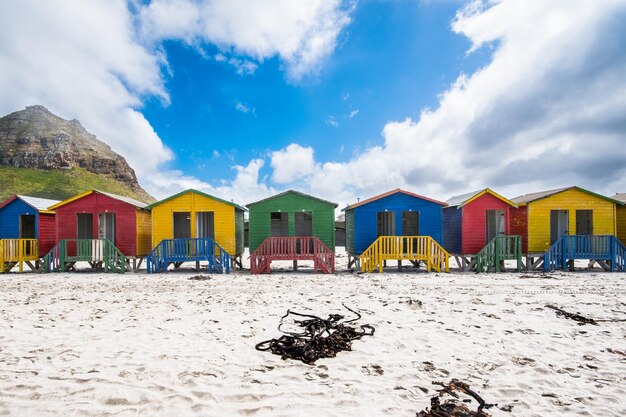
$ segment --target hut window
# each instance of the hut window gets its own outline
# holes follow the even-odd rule
[[[93,239],[93,213],[77,213],[77,239]]]
[[[191,212],[173,212],[173,233],[174,239],[180,239],[191,238]]]
[[[395,212],[391,211],[387,211],[383,212],[377,212],[377,232],[378,236],[395,236]]]
[[[271,220],[271,236],[276,237],[285,236],[289,236],[288,212],[273,212],[270,214]]]
[[[209,238],[214,239],[214,212],[196,212],[196,238]]]
[[[98,213],[98,235],[99,239],[106,239],[110,240],[115,245],[116,225],[116,218],[115,213]]]
[[[35,221],[35,215],[20,215],[19,232],[19,237],[23,239],[32,239],[36,238]]]
[[[505,234],[505,214],[504,210],[486,210],[486,243],[490,242],[494,238]]]
[[[593,210],[576,210],[576,235],[593,235]]]
[[[551,245],[557,241],[560,237],[569,233],[568,226],[569,221],[568,210],[550,210],[550,243]]]

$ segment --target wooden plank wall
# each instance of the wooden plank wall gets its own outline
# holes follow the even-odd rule
[[[145,256],[152,250],[152,217],[150,211],[138,209],[136,211],[136,229],[137,241],[136,256]]]
[[[617,206],[617,222],[616,226],[617,230],[617,237],[622,243],[626,244],[626,206]]]
[[[443,239],[444,245],[445,250],[452,254],[462,254],[462,223],[463,225],[462,217],[464,208],[459,208],[455,207],[447,207],[443,208],[443,224],[444,234]]]
[[[505,234],[510,234],[510,205],[498,198],[492,195],[487,193],[475,199],[463,207],[462,244],[462,254],[476,254],[488,243],[486,239],[486,210],[504,210],[505,218]]]

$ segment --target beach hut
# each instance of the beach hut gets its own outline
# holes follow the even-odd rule
[[[449,253],[441,246],[443,235],[442,209],[446,203],[400,189],[396,189],[344,207],[346,227],[346,250],[349,256],[349,267],[359,261],[362,270],[370,272],[377,268],[381,273],[387,260],[397,260],[400,268],[404,259],[418,266],[420,262],[424,262],[429,270],[433,268],[438,271],[447,271],[449,267]]]
[[[241,256],[244,251],[244,213],[246,209],[236,204],[193,189],[189,189],[147,206],[152,212],[152,243],[153,249],[147,261],[148,272],[164,272],[171,263],[177,268],[185,262],[195,262],[198,270],[201,261],[207,261],[209,271],[229,272],[231,262],[241,267]]]
[[[314,264],[314,270],[329,273],[334,272],[335,229],[335,219],[334,212],[337,204],[296,191],[290,190],[279,194],[247,205],[249,212],[250,268],[252,273],[258,273],[271,272],[270,263],[275,260],[292,261],[295,270],[300,260],[312,260]]]
[[[75,267],[76,262],[87,262],[94,268],[102,268],[108,272],[124,272],[131,264],[134,271],[138,269],[151,247],[151,216],[146,204],[131,198],[97,190],[90,190],[53,205],[50,209],[55,210],[56,230],[56,245],[44,259],[45,271],[64,271]]]
[[[16,195],[3,202],[0,206],[0,266],[1,272],[7,272],[17,264],[21,273],[24,262],[33,270],[38,269],[39,258],[45,254],[55,245],[55,221],[54,212],[47,209],[60,201],[20,195]]]
[[[617,205],[616,224],[616,229],[618,239],[623,243],[626,243],[626,193],[618,193],[612,198],[614,199],[624,204],[625,205]]]
[[[459,266],[463,270],[474,269],[478,265],[481,273],[484,260],[498,272],[502,261],[510,259],[516,260],[518,269],[521,269],[521,236],[510,236],[510,210],[515,204],[488,188],[480,190],[450,198],[443,210],[444,238],[444,248],[455,257]]]
[[[619,201],[576,186],[572,186],[520,196],[510,200],[519,207],[511,209],[511,233],[522,236],[523,251],[526,255],[526,268],[535,269],[541,266],[546,270],[561,268],[572,267],[574,259],[590,259],[590,266],[598,262],[604,269],[621,269],[625,259],[617,253],[623,245],[615,238],[617,207],[624,205]]]

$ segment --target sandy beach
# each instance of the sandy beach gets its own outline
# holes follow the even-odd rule
[[[466,382],[488,402],[499,404],[488,411],[494,416],[626,416],[626,323],[606,321],[582,326],[544,306],[550,304],[597,319],[626,319],[626,274],[594,272],[556,273],[545,276],[527,273],[483,274],[441,274],[410,270],[380,274],[355,274],[345,271],[345,258],[340,256],[336,275],[283,271],[256,277],[245,271],[198,281],[188,279],[198,274],[191,270],[157,275],[73,273],[40,274],[8,274],[0,277],[0,416],[188,416],[411,416],[428,407],[437,387],[431,383],[456,378]],[[255,343],[278,336],[277,324],[288,309],[323,316],[348,313],[342,303],[363,313],[360,323],[373,324],[376,335],[355,341],[351,352],[342,352],[335,358],[322,359],[312,366],[254,350]]]

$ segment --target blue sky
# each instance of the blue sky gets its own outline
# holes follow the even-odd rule
[[[127,159],[145,189],[159,199],[190,187],[244,204],[292,188],[344,204],[398,187],[441,200],[488,186],[508,197],[575,184],[608,195],[626,191],[626,1],[622,0],[386,0],[262,0],[103,0],[21,1],[0,3],[0,114],[6,114],[39,103],[65,119],[78,119],[91,132]]]
[[[231,167],[265,155],[273,149],[283,148],[293,142],[314,147],[316,157],[323,160],[346,161],[362,148],[382,142],[381,130],[387,121],[419,116],[420,108],[437,106],[438,96],[463,72],[471,72],[487,61],[483,54],[465,54],[470,46],[468,39],[452,32],[449,27],[461,2],[363,1],[355,6],[351,22],[341,35],[335,52],[325,60],[320,71],[296,81],[288,80],[279,59],[275,57],[263,62],[253,73],[238,74],[237,69],[225,62],[212,59],[221,52],[214,45],[202,45],[206,56],[198,53],[195,47],[176,41],[165,42],[164,47],[170,65],[166,85],[171,101],[168,106],[156,99],[148,102],[142,111],[163,141],[177,156],[169,165],[214,185],[235,175]],[[264,166],[262,173],[268,175],[270,167]]]

